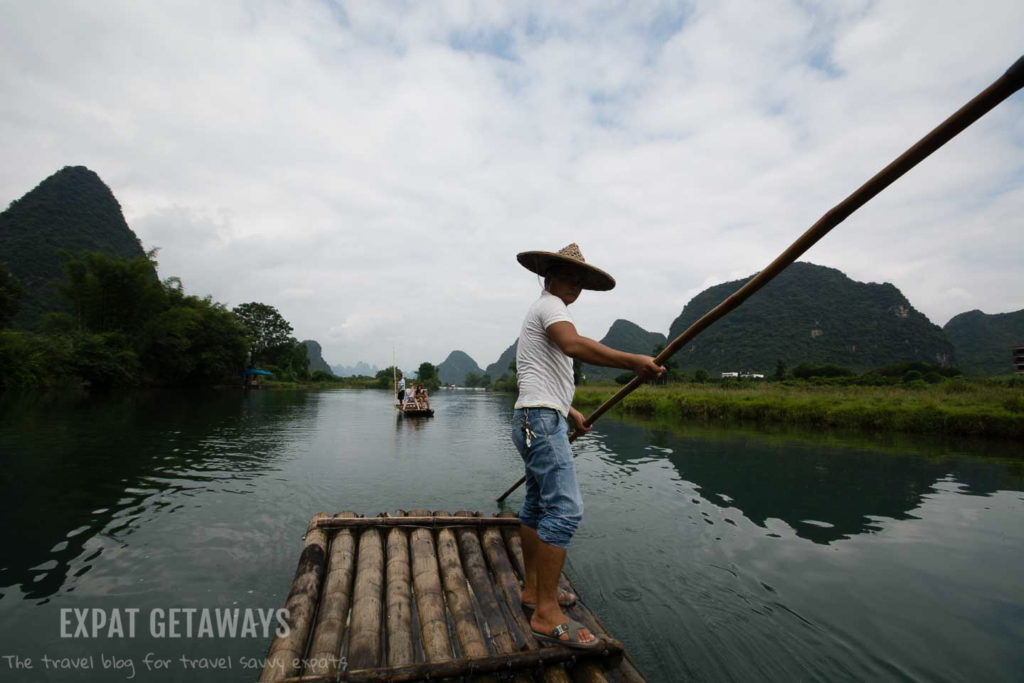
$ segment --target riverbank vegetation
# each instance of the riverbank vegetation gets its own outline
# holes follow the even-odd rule
[[[915,377],[908,382],[868,385],[846,382],[791,379],[776,382],[754,381],[692,382],[641,387],[626,397],[615,409],[630,414],[700,422],[783,424],[818,429],[845,429],[1016,438],[1024,437],[1024,382],[1014,378],[981,380],[956,377],[933,383]],[[583,411],[595,408],[613,395],[620,387],[606,384],[577,387],[575,405]]]
[[[17,313],[24,287],[0,263],[0,391],[24,392],[45,389],[75,389],[106,390],[148,386],[205,386],[241,383],[241,371],[258,363],[279,381],[302,382],[310,380],[306,348],[291,336],[291,327],[273,307],[253,302],[231,310],[209,298],[186,294],[179,278],[158,279],[153,252],[142,258],[116,258],[94,251],[77,258],[65,257],[63,279],[52,285],[59,299],[55,309],[42,314],[34,328],[6,329]]]

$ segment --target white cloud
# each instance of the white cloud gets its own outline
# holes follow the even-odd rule
[[[833,205],[987,84],[1019,56],[1024,7],[1016,2],[669,3],[262,3],[239,0],[221,3],[9,3],[0,10],[0,139],[8,162],[0,167],[0,204],[16,198],[64,164],[87,164],[111,186],[146,247],[160,246],[161,275],[180,275],[188,290],[232,304],[255,300],[274,304],[293,324],[297,337],[320,340],[329,362],[387,364],[394,344],[402,366],[441,360],[455,347],[467,351],[481,364],[491,363],[514,338],[537,281],[513,260],[517,251],[580,242],[588,259],[614,273],[620,285],[608,294],[585,295],[573,308],[582,332],[599,338],[619,316],[663,333],[691,296],[711,284],[757,272]],[[860,280],[892,282],[938,324],[968,307],[997,312],[1022,308],[1019,255],[1024,247],[1024,118],[1019,94],[890,188],[809,252],[807,260],[833,266]]]

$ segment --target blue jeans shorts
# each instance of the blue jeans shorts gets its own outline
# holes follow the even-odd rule
[[[575,471],[569,440],[569,428],[566,418],[554,408],[516,408],[513,418],[512,439],[525,463],[526,473],[526,494],[519,517],[522,524],[536,530],[541,541],[557,547],[567,548],[582,519],[583,505]],[[528,446],[526,427],[530,430]]]

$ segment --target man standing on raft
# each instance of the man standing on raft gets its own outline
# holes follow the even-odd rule
[[[564,615],[561,608],[575,604],[576,595],[558,590],[558,581],[570,541],[582,518],[583,507],[569,441],[569,422],[576,437],[590,431],[582,414],[570,405],[574,395],[572,358],[596,365],[630,370],[645,378],[656,378],[664,370],[649,356],[621,352],[578,334],[567,308],[579,297],[582,289],[608,291],[616,285],[611,275],[586,263],[578,246],[572,243],[558,252],[530,251],[516,255],[520,265],[544,277],[544,290],[528,311],[519,336],[516,360],[519,392],[513,420],[513,441],[524,460],[526,471],[526,496],[519,516],[526,574],[522,599],[523,607],[533,610],[530,623],[536,639],[582,649],[601,645],[599,640],[581,624]]]

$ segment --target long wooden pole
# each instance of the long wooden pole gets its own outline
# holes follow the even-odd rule
[[[841,222],[915,166],[999,104],[1024,86],[1024,57],[1020,57],[1003,75],[851,194],[825,214],[768,266],[713,309],[699,319],[677,337],[654,359],[660,366],[692,339],[737,307],[774,278]],[[606,412],[645,382],[637,376],[595,410],[584,422],[589,427]],[[496,499],[501,502],[525,481],[525,476]]]

